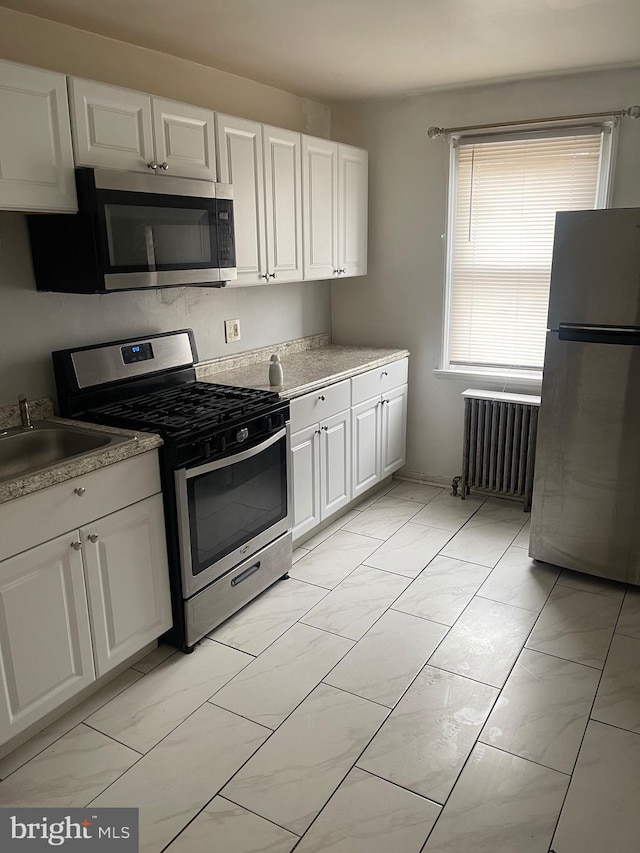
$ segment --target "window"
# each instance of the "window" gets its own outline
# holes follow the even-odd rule
[[[611,155],[612,121],[597,127],[578,127],[479,137],[462,137],[452,141],[447,278],[447,302],[443,366],[446,370],[478,374],[538,378],[543,364],[552,251],[556,211],[606,207]]]

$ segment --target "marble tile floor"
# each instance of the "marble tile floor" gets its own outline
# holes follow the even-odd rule
[[[208,636],[189,657],[162,646],[0,761],[0,806],[137,806],[140,814],[140,850],[144,853],[378,853],[631,853],[637,849],[640,824],[640,592],[536,562],[527,557],[529,519],[514,502],[474,496],[464,502],[435,487],[395,481],[296,549],[290,579],[276,584]]]

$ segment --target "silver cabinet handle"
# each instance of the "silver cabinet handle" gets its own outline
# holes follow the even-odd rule
[[[328,430],[328,426],[323,426],[322,425],[321,430],[327,432]]]
[[[346,268],[342,268],[339,273],[346,274],[347,271]]]
[[[95,534],[90,534],[89,533],[88,538],[90,542],[95,543],[97,542],[99,538],[98,534],[93,533]]]
[[[382,374],[382,376],[388,376],[388,372],[387,371],[383,371]]]
[[[165,161],[159,165],[159,168],[163,169],[161,170],[167,171],[169,168],[169,164]]]
[[[78,487],[74,489],[74,493],[78,496],[80,497],[84,496],[86,492],[86,488],[84,487]]]
[[[318,429],[314,431],[314,434],[320,434],[322,430]]]
[[[341,271],[339,270],[341,269],[334,269],[333,272],[334,275],[339,275]]]
[[[389,404],[389,399],[384,399],[383,398],[382,403],[387,404]]]
[[[262,274],[259,276],[265,279],[265,281],[268,281],[270,277],[271,276],[267,273],[268,274]]]
[[[77,551],[79,551],[82,547],[82,543],[79,541],[76,541],[72,542],[70,547]]]
[[[325,401],[325,395],[320,395],[318,398],[319,401]]]
[[[147,167],[155,171],[159,168],[159,164],[157,162],[153,161],[148,163],[147,162]]]
[[[276,273],[272,273],[271,276],[271,278],[276,279]]]

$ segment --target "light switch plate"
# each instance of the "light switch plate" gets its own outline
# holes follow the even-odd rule
[[[225,342],[228,343],[236,342],[241,339],[240,328],[240,319],[224,320],[225,332]]]

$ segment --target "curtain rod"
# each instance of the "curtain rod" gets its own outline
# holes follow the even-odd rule
[[[636,119],[640,118],[640,105],[635,105],[626,109],[603,112],[542,118],[489,124],[443,128],[433,126],[428,129],[428,138],[434,139],[452,134],[473,131],[499,129],[513,127],[520,127],[548,122],[563,122],[587,119],[613,117],[630,117]]]

